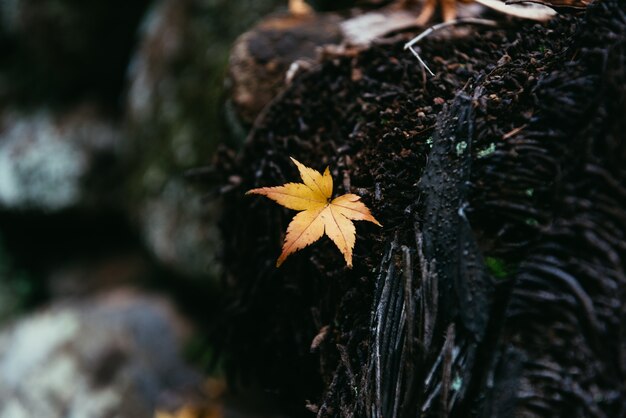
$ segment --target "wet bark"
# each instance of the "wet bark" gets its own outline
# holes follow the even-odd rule
[[[233,374],[272,374],[274,388],[287,392],[281,381],[293,382],[296,374],[282,363],[307,367],[312,380],[289,388],[288,395],[310,400],[309,409],[321,417],[612,417],[626,414],[624,311],[626,276],[626,149],[623,114],[626,109],[626,14],[623,3],[605,0],[577,16],[561,16],[546,27],[532,25],[481,31],[470,38],[435,39],[422,45],[423,57],[437,68],[435,79],[423,79],[416,64],[400,52],[403,41],[374,45],[359,54],[330,60],[297,80],[258,120],[245,148],[237,157],[222,158],[222,167],[232,178],[224,198],[229,209],[222,225],[227,237],[226,261],[231,304],[224,316],[232,321],[223,345],[246,363],[230,364]],[[291,213],[256,200],[244,200],[242,194],[247,188],[280,184],[297,178],[288,161],[290,155],[318,169],[329,163],[339,191],[357,191],[385,226],[382,231],[359,224],[354,269],[344,269],[331,244],[323,242],[298,253],[278,271],[272,266]],[[260,315],[269,320],[261,333],[245,322]],[[260,344],[252,348],[243,344],[252,335]],[[281,349],[280,362],[272,353]],[[307,353],[314,338],[313,354]]]

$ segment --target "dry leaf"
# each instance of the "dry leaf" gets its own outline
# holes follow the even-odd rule
[[[221,407],[217,406],[206,408],[198,408],[191,406],[184,406],[177,411],[171,413],[169,412],[158,410],[155,413],[154,418],[222,418],[224,415]]]
[[[283,186],[259,188],[248,191],[246,194],[258,194],[263,195],[290,209],[302,211],[296,215],[288,226],[287,233],[281,254],[276,263],[278,268],[289,255],[319,240],[325,233],[335,244],[343,254],[348,267],[352,267],[352,251],[354,247],[356,236],[353,220],[366,220],[382,226],[371,214],[368,208],[360,201],[360,197],[354,194],[346,194],[331,200],[333,188],[333,180],[327,167],[323,175],[291,158],[299,170],[303,183],[288,183]]]
[[[498,0],[476,0],[476,2],[493,10],[518,18],[545,22],[551,19],[557,14],[556,11],[544,4],[539,4],[539,2],[525,3],[521,4],[505,2]]]
[[[327,325],[322,327],[312,341],[310,348],[310,351],[313,352],[317,350],[321,344],[326,338],[330,329],[330,325]]]

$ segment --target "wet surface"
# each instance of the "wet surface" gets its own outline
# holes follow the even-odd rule
[[[225,150],[218,164],[226,175],[224,219],[226,283],[230,290],[220,335],[231,375],[257,381],[293,402],[293,411],[301,411],[305,398],[318,416],[391,415],[418,409],[431,416],[493,416],[620,416],[623,388],[622,314],[625,261],[626,213],[624,124],[626,27],[623,5],[611,0],[578,15],[562,15],[545,26],[527,23],[496,29],[475,28],[467,35],[426,38],[419,52],[437,76],[429,78],[402,48],[410,34],[369,48],[328,57],[318,69],[298,77],[258,121],[244,149],[236,158]],[[247,189],[298,180],[290,156],[318,170],[330,165],[337,195],[350,191],[360,195],[384,228],[358,223],[353,270],[347,270],[331,242],[325,239],[291,257],[279,270],[273,266],[292,213],[260,199],[242,196]],[[468,121],[464,129],[445,129],[464,118]],[[311,353],[310,344],[324,326],[326,330]],[[373,363],[372,353],[382,353],[383,363]],[[385,377],[370,371],[385,366]]]

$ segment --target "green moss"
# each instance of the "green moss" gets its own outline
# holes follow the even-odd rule
[[[461,389],[463,384],[463,380],[461,376],[457,375],[456,375],[452,383],[451,387],[452,391],[457,392],[459,392]]]
[[[481,150],[477,153],[477,157],[479,158],[483,158],[487,157],[492,154],[496,151],[496,148],[495,143],[491,143],[488,147],[482,150]]]
[[[462,141],[456,144],[456,152],[457,156],[461,156],[464,153],[468,146],[467,142],[463,141]]]
[[[497,279],[505,279],[511,276],[514,270],[512,266],[503,260],[499,258],[493,257],[485,257],[485,264],[490,274]]]
[[[532,227],[536,227],[540,225],[538,220],[534,218],[529,218],[531,217],[525,219],[526,226],[527,225]]]

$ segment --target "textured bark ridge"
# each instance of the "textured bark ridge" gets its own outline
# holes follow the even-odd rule
[[[224,192],[226,208],[224,218],[226,281],[230,294],[221,333],[231,375],[255,379],[292,400],[296,411],[306,416],[304,404],[319,417],[613,417],[625,415],[626,345],[624,337],[626,270],[626,121],[626,12],[623,2],[606,0],[576,15],[561,15],[546,26],[525,23],[500,29],[478,29],[471,35],[428,39],[421,46],[421,54],[438,76],[429,79],[402,47],[409,35],[383,41],[364,50],[326,58],[318,68],[300,76],[258,119],[245,147],[237,156],[224,152],[218,163],[230,179]],[[385,228],[358,225],[353,270],[345,269],[330,242],[321,241],[291,258],[278,270],[273,266],[290,213],[259,200],[243,198],[243,192],[254,187],[276,185],[296,178],[289,156],[319,170],[329,164],[339,191],[359,193]]]
[[[362,409],[370,417],[387,417],[412,415],[417,407],[425,411],[441,408],[448,413],[469,388],[476,384],[474,369],[478,346],[486,333],[492,300],[493,283],[486,269],[468,220],[464,213],[466,207],[471,158],[471,144],[473,136],[473,111],[470,97],[459,95],[453,101],[451,107],[440,113],[428,162],[423,172],[419,188],[423,199],[421,214],[416,213],[413,229],[415,239],[413,244],[399,246],[396,240],[392,241],[377,278],[370,340],[372,344],[366,377],[368,385]],[[395,260],[401,260],[401,269],[397,268]],[[445,339],[432,339],[436,335],[444,335]],[[426,374],[424,379],[416,380],[416,376]]]

